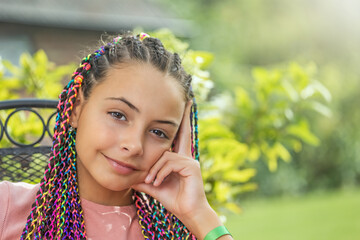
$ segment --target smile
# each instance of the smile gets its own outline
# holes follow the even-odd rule
[[[104,156],[112,168],[118,173],[122,175],[125,175],[130,174],[138,170],[138,169],[130,165],[117,160],[112,159],[104,155]]]

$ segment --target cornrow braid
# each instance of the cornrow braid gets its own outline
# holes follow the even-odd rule
[[[166,51],[165,50],[163,45],[159,39],[153,38],[147,38],[143,40],[146,47],[147,47],[150,53],[151,58],[150,62],[155,63],[155,65],[159,70],[163,72],[166,71],[169,65],[170,53]]]
[[[193,100],[191,116],[191,124],[192,154],[195,159],[199,160],[198,141],[197,108],[191,86],[191,76],[187,74],[181,65],[180,57],[176,53],[172,54],[165,49],[160,40],[146,35],[133,36],[128,34],[116,37],[101,46],[93,53],[83,58],[80,65],[73,74],[70,81],[65,87],[59,96],[59,103],[57,107],[57,112],[50,158],[30,213],[20,239],[86,239],[86,230],[79,192],[77,175],[76,130],[71,127],[69,123],[75,102],[80,90],[82,91],[85,99],[89,97],[92,89],[104,79],[108,70],[118,64],[132,61],[150,63],[160,71],[169,73],[182,86],[185,101]],[[145,239],[196,239],[194,235],[190,232],[178,218],[163,207],[161,203],[149,195],[140,192],[134,191],[133,199],[137,208],[137,212],[143,235]]]

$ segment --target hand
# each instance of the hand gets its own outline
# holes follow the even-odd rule
[[[166,151],[154,165],[150,170],[148,175],[143,183],[137,184],[131,187],[138,191],[145,192],[161,202],[164,207],[171,212],[184,223],[187,228],[199,239],[203,239],[209,231],[222,224],[219,218],[215,212],[210,206],[207,201],[203,185],[200,168],[200,164],[192,158],[191,149],[191,139],[190,114],[192,102],[188,102],[185,109],[183,117],[174,148],[174,152]],[[218,238],[221,239],[233,239],[228,235]]]
[[[182,120],[175,143],[174,152],[166,151],[154,165],[150,170],[148,175],[145,180],[145,182],[131,186],[136,190],[147,193],[162,203],[164,207],[181,219],[191,215],[197,210],[208,205],[204,191],[199,162],[195,161],[192,157],[191,150],[191,139],[190,114],[192,103],[190,100],[186,106]]]

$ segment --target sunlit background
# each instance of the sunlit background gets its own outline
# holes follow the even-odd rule
[[[95,45],[103,33],[113,33],[136,29],[153,32],[159,29],[166,28],[197,52],[196,61],[203,63],[199,68],[195,80],[201,77],[212,84],[203,85],[208,91],[201,105],[204,110],[203,130],[208,130],[213,123],[227,134],[217,136],[231,140],[228,145],[211,150],[217,140],[204,138],[204,179],[208,194],[236,239],[346,239],[351,240],[360,239],[360,107],[360,0],[222,0],[186,0],[178,1],[156,0],[79,0],[75,1],[35,0],[0,0],[0,56],[6,63],[1,65],[0,90],[0,99],[4,100],[12,96],[5,88],[5,82],[16,75],[9,66],[21,67],[20,56],[27,51],[32,56],[42,48],[50,61],[60,66],[78,62],[86,51],[87,46]],[[217,160],[219,152],[230,159],[226,152],[232,150],[235,145],[239,152],[233,152],[230,168],[221,168]],[[217,205],[225,202],[230,204],[222,208]],[[231,165],[240,171],[230,172]],[[222,183],[221,178],[228,180]]]

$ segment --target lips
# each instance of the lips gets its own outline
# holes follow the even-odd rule
[[[112,168],[118,173],[122,175],[125,175],[130,174],[138,170],[137,168],[133,166],[122,162],[108,157],[104,155],[106,159]]]

